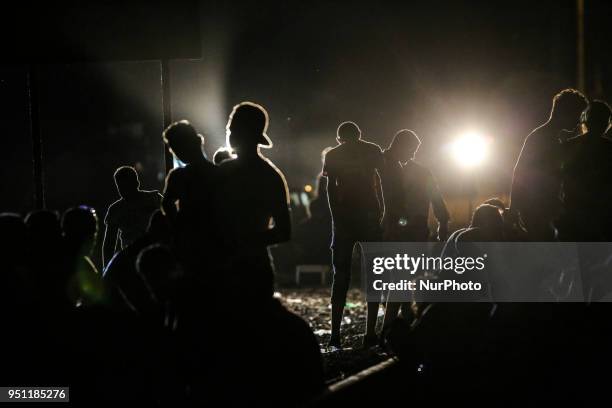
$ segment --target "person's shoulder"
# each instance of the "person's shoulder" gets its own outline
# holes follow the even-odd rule
[[[362,147],[363,148],[367,149],[373,153],[382,155],[382,150],[379,145],[373,142],[365,140],[360,139],[359,142]]]
[[[117,211],[121,211],[121,209],[124,205],[125,201],[122,197],[109,205],[106,215],[106,219],[108,222],[109,217],[112,217]]]
[[[170,179],[175,179],[183,177],[188,171],[188,167],[175,167],[168,172],[167,178]]]
[[[108,208],[108,211],[114,210],[122,205],[122,204],[125,200],[123,198],[119,198],[119,199],[110,204]]]
[[[325,152],[324,156],[324,160],[327,160],[336,156],[340,152],[344,150],[343,146],[345,146],[342,144],[338,144],[338,145],[331,147]]]
[[[159,202],[163,197],[161,193],[159,191],[155,190],[142,190],[143,196],[147,201],[155,202]]]
[[[263,161],[265,164],[268,171],[271,176],[279,179],[285,184],[286,184],[285,177],[282,171],[269,159],[265,157],[262,157]]]

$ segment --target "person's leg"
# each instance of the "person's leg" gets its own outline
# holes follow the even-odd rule
[[[370,347],[378,344],[379,343],[376,331],[376,327],[378,319],[378,313],[380,305],[380,301],[376,301],[374,302],[368,302],[367,305],[366,331],[363,343],[364,347]],[[378,218],[371,221],[361,239],[364,242],[378,242],[382,240],[382,232],[378,223]]]
[[[380,302],[367,302],[367,312],[366,327],[366,331],[364,339],[364,347],[370,347],[378,344],[378,338],[376,332],[376,327]]]
[[[346,249],[348,245],[343,242],[336,242],[335,246],[332,252],[332,261],[334,273],[333,277],[331,301],[331,336],[329,344],[331,346],[340,347],[340,330],[343,312],[346,301],[346,298],[350,282],[351,262],[351,252]]]
[[[383,324],[382,332],[384,333],[386,329],[388,329],[393,321],[398,317],[399,310],[403,303],[397,302],[393,302],[387,301],[386,306]]]

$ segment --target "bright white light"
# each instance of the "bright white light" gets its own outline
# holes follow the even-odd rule
[[[487,155],[487,140],[480,134],[476,132],[466,132],[459,137],[451,146],[452,155],[459,165],[463,167],[474,167],[483,163]]]

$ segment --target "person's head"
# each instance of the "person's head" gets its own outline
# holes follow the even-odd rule
[[[115,171],[114,176],[115,183],[118,191],[121,197],[126,197],[132,195],[139,190],[140,184],[138,174],[134,167],[128,166],[121,166]]]
[[[183,120],[173,123],[166,128],[163,133],[163,139],[164,141],[175,156],[182,162],[187,164],[203,158],[202,150],[202,146],[204,143],[204,138],[196,132],[195,128],[186,120]]]
[[[224,146],[219,148],[215,151],[215,152],[213,156],[213,162],[215,165],[219,165],[224,161],[233,159],[234,157],[231,150]]]
[[[482,204],[476,208],[472,217],[470,228],[478,228],[487,233],[488,236],[502,236],[503,234],[504,223],[498,207],[490,204]]]
[[[273,145],[266,132],[269,124],[269,116],[266,110],[262,106],[252,102],[247,101],[234,106],[228,120],[226,128],[227,134],[227,146],[234,150],[238,156],[245,153],[256,153],[259,147],[269,148]]]
[[[361,131],[359,127],[355,122],[349,121],[345,121],[340,124],[337,129],[337,134],[336,139],[340,144],[344,143],[354,141],[361,139]]]
[[[419,138],[414,131],[406,129],[402,129],[395,134],[387,150],[399,161],[404,162],[413,159],[421,143]]]
[[[503,200],[497,197],[493,197],[486,200],[482,203],[484,204],[493,205],[491,206],[497,207],[501,215],[506,209],[506,205]]]
[[[25,219],[25,223],[27,227],[28,233],[31,239],[39,243],[49,243],[50,240],[55,240],[61,237],[61,229],[59,217],[57,212],[49,210],[35,210],[27,214]]]
[[[82,205],[83,206],[74,207],[66,210],[62,216],[61,225],[64,237],[70,247],[84,254],[89,254],[95,245],[98,229],[98,219],[95,210],[90,207]]]
[[[568,88],[568,89],[563,90],[554,96],[551,111],[550,118],[559,128],[567,130],[573,130],[578,125],[582,111],[587,107],[588,102],[585,96],[577,90]]]
[[[603,135],[609,127],[612,114],[610,106],[606,102],[599,100],[592,100],[582,114],[581,120],[586,126],[590,135],[599,137]]]
[[[182,273],[178,263],[174,255],[170,249],[164,245],[154,244],[143,249],[139,254],[136,261],[136,269],[154,298],[159,301],[163,301],[171,300],[176,292],[177,281],[181,278]]]

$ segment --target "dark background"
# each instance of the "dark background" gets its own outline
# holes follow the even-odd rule
[[[26,62],[37,62],[47,207],[62,210],[75,204],[90,204],[103,214],[107,205],[118,197],[111,176],[117,165],[134,164],[141,172],[144,189],[163,188],[162,106],[159,57],[170,57],[173,119],[189,119],[207,139],[208,154],[224,143],[226,118],[233,105],[243,100],[257,101],[268,109],[271,119],[269,134],[276,146],[264,152],[283,170],[292,189],[301,190],[305,184],[314,184],[320,165],[320,150],[333,144],[338,122],[354,119],[362,128],[364,137],[386,147],[397,129],[413,128],[424,140],[416,159],[431,166],[448,198],[461,195],[465,179],[475,183],[482,194],[507,194],[512,168],[525,135],[547,119],[551,97],[562,88],[576,86],[576,2],[571,0],[482,2],[412,1],[386,4],[330,1],[290,2],[211,2],[157,5],[123,5],[106,2],[103,6],[65,4],[19,10],[1,32],[5,50],[0,68],[1,162],[0,211],[26,212],[32,208],[32,160],[27,111]],[[604,1],[586,0],[587,95],[604,99],[612,93],[611,60],[608,51],[611,29],[608,19],[612,5]],[[448,144],[466,130],[477,130],[492,140],[488,162],[470,175],[449,160]],[[112,34],[111,41],[100,33]]]

